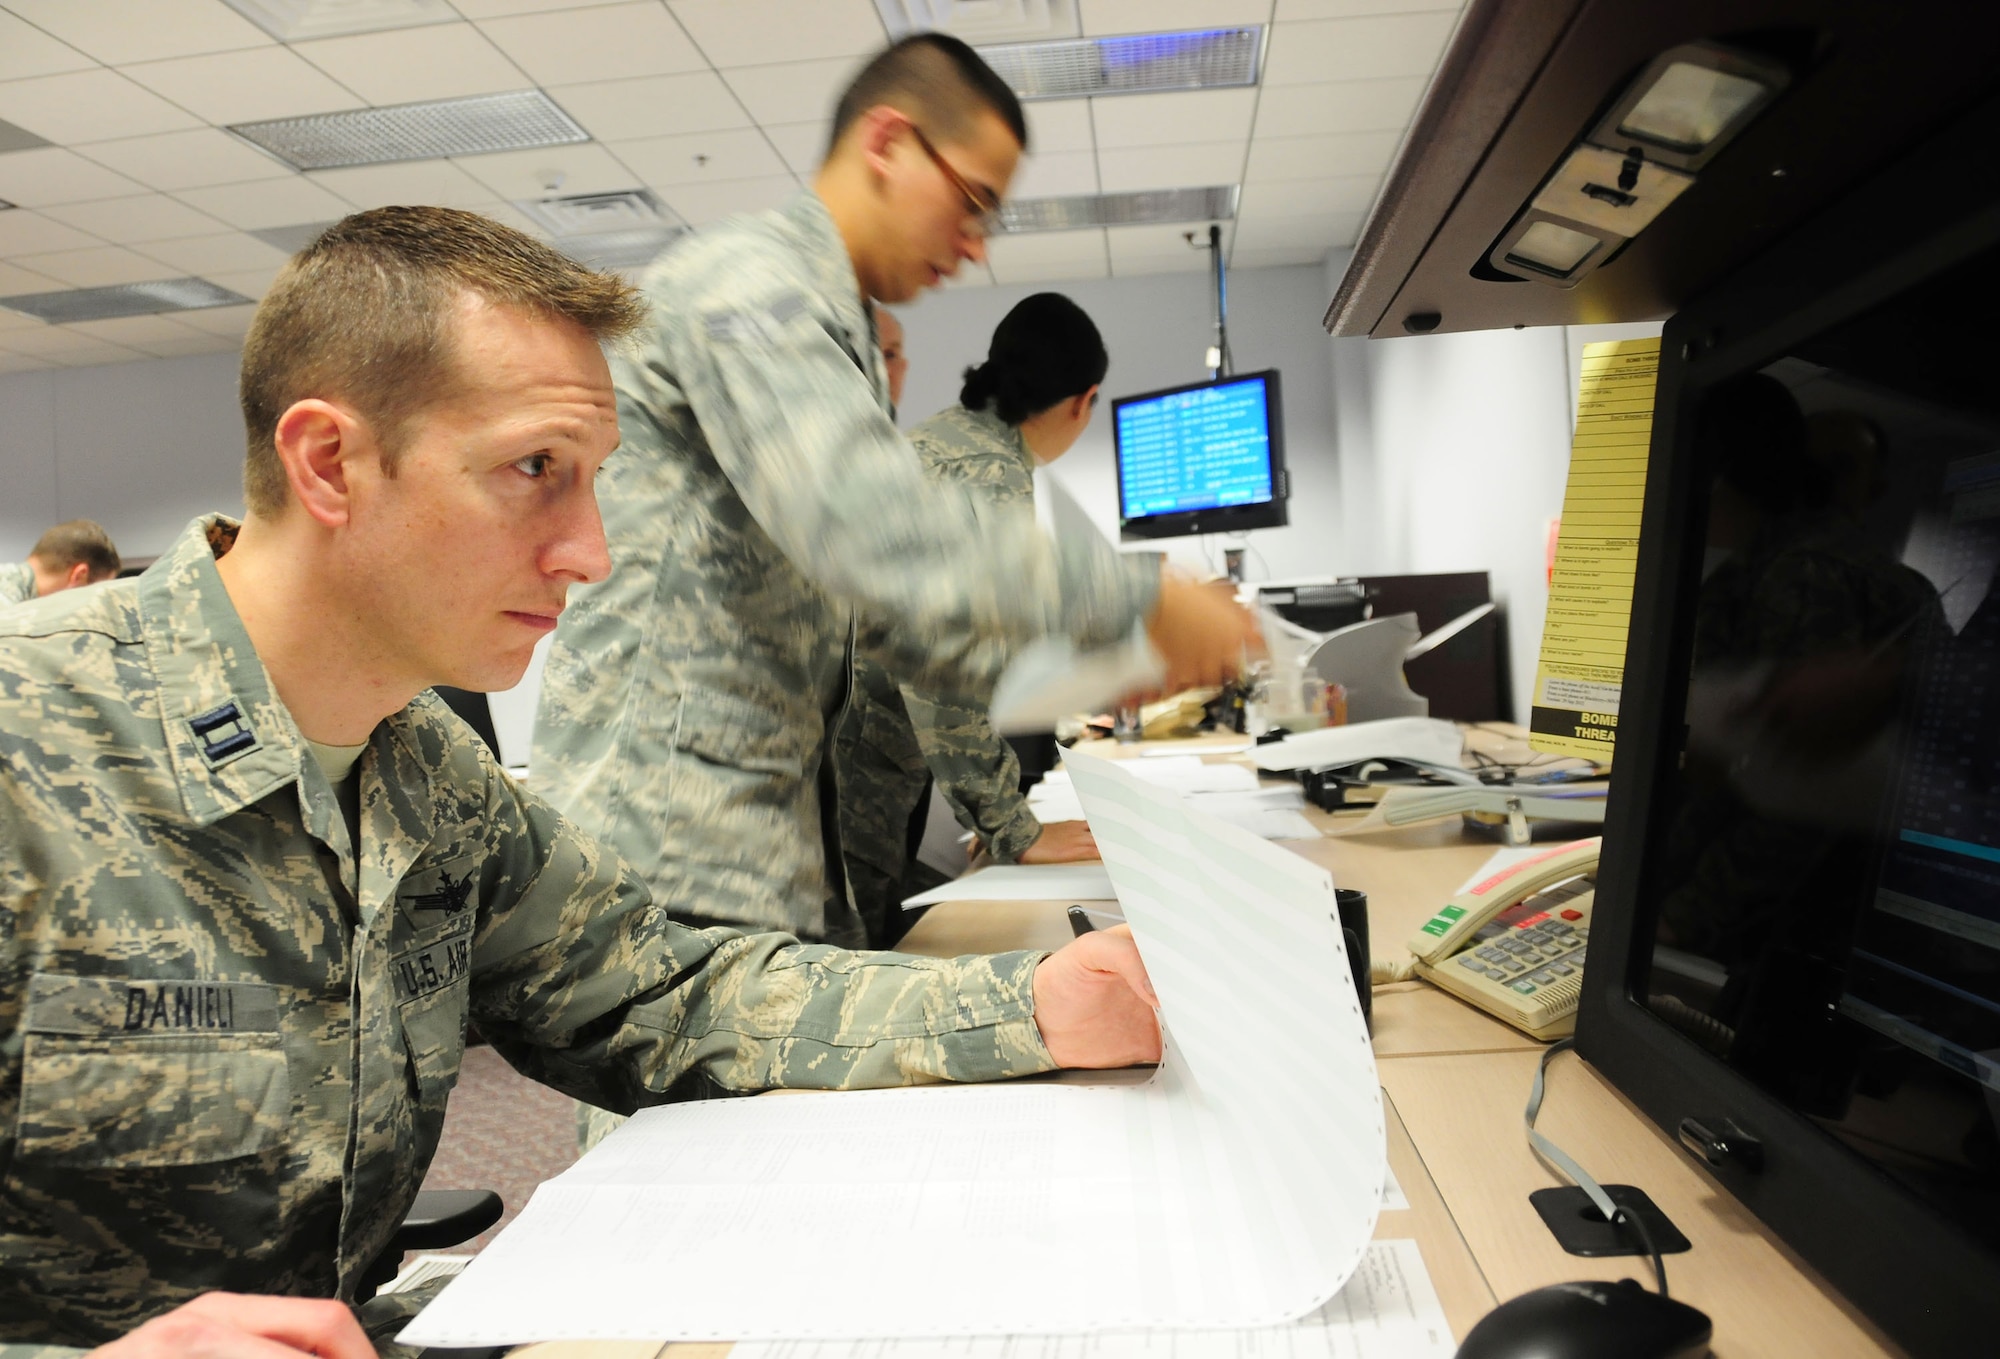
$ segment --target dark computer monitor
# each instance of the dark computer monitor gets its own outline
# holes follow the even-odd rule
[[[2000,517],[2000,187],[1987,180],[1944,198],[1931,191],[2000,139],[2000,101],[1935,135],[1756,264],[1683,310],[1665,328],[1613,781],[1577,1037],[1585,1057],[1855,1304],[1915,1355],[1993,1353],[1992,1312],[2000,1291]]]
[[[1268,370],[1116,399],[1113,404],[1113,436],[1117,464],[1122,537],[1152,539],[1286,525],[1287,483],[1284,462],[1279,373]]]

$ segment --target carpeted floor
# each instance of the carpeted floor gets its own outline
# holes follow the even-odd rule
[[[577,1159],[574,1103],[570,1098],[519,1076],[490,1046],[467,1048],[458,1083],[451,1096],[439,1148],[423,1187],[430,1189],[493,1189],[501,1195],[507,1211],[498,1226],[466,1245],[450,1248],[450,1254],[471,1253],[484,1245],[522,1209],[536,1185],[567,1168]]]

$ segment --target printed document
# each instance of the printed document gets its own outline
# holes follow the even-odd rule
[[[714,1100],[643,1110],[564,1174],[541,1186],[518,1218],[399,1337],[407,1343],[461,1347],[551,1339],[784,1340],[1023,1335],[1281,1326],[1312,1314],[1339,1293],[1361,1264],[1382,1203],[1385,1169],[1383,1113],[1372,1053],[1351,983],[1328,872],[1243,830],[1190,811],[1182,798],[1093,757],[1071,754],[1067,763],[1161,1001],[1166,1059],[1147,1085],[1017,1083]]]

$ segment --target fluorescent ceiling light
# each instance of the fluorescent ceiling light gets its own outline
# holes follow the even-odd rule
[[[0,306],[57,324],[202,309],[248,303],[253,299],[198,278],[172,280],[1,297]]]
[[[892,41],[921,31],[943,31],[972,44],[1016,42],[1078,36],[1082,33],[1075,0],[874,0]]]
[[[607,232],[559,238],[552,242],[553,247],[587,267],[603,270],[635,270],[649,264],[662,250],[689,231],[687,227],[664,226],[625,231]]]
[[[232,8],[281,42],[373,32],[458,21],[460,16],[446,0],[224,0]]]
[[[1228,186],[1012,200],[1002,210],[1002,231],[1015,234],[1112,226],[1230,220],[1235,216],[1239,187]]]
[[[310,170],[476,154],[585,142],[590,136],[538,89],[239,124],[225,129],[296,169]]]
[[[1258,83],[1264,27],[1252,26],[988,46],[976,50],[1023,100],[1065,99],[1088,96],[1249,86]]]

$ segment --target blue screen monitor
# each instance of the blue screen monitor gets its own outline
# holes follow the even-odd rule
[[[1279,373],[1269,370],[1116,399],[1113,404],[1113,432],[1119,484],[1121,531],[1125,538],[1158,538],[1281,526],[1287,523]]]

